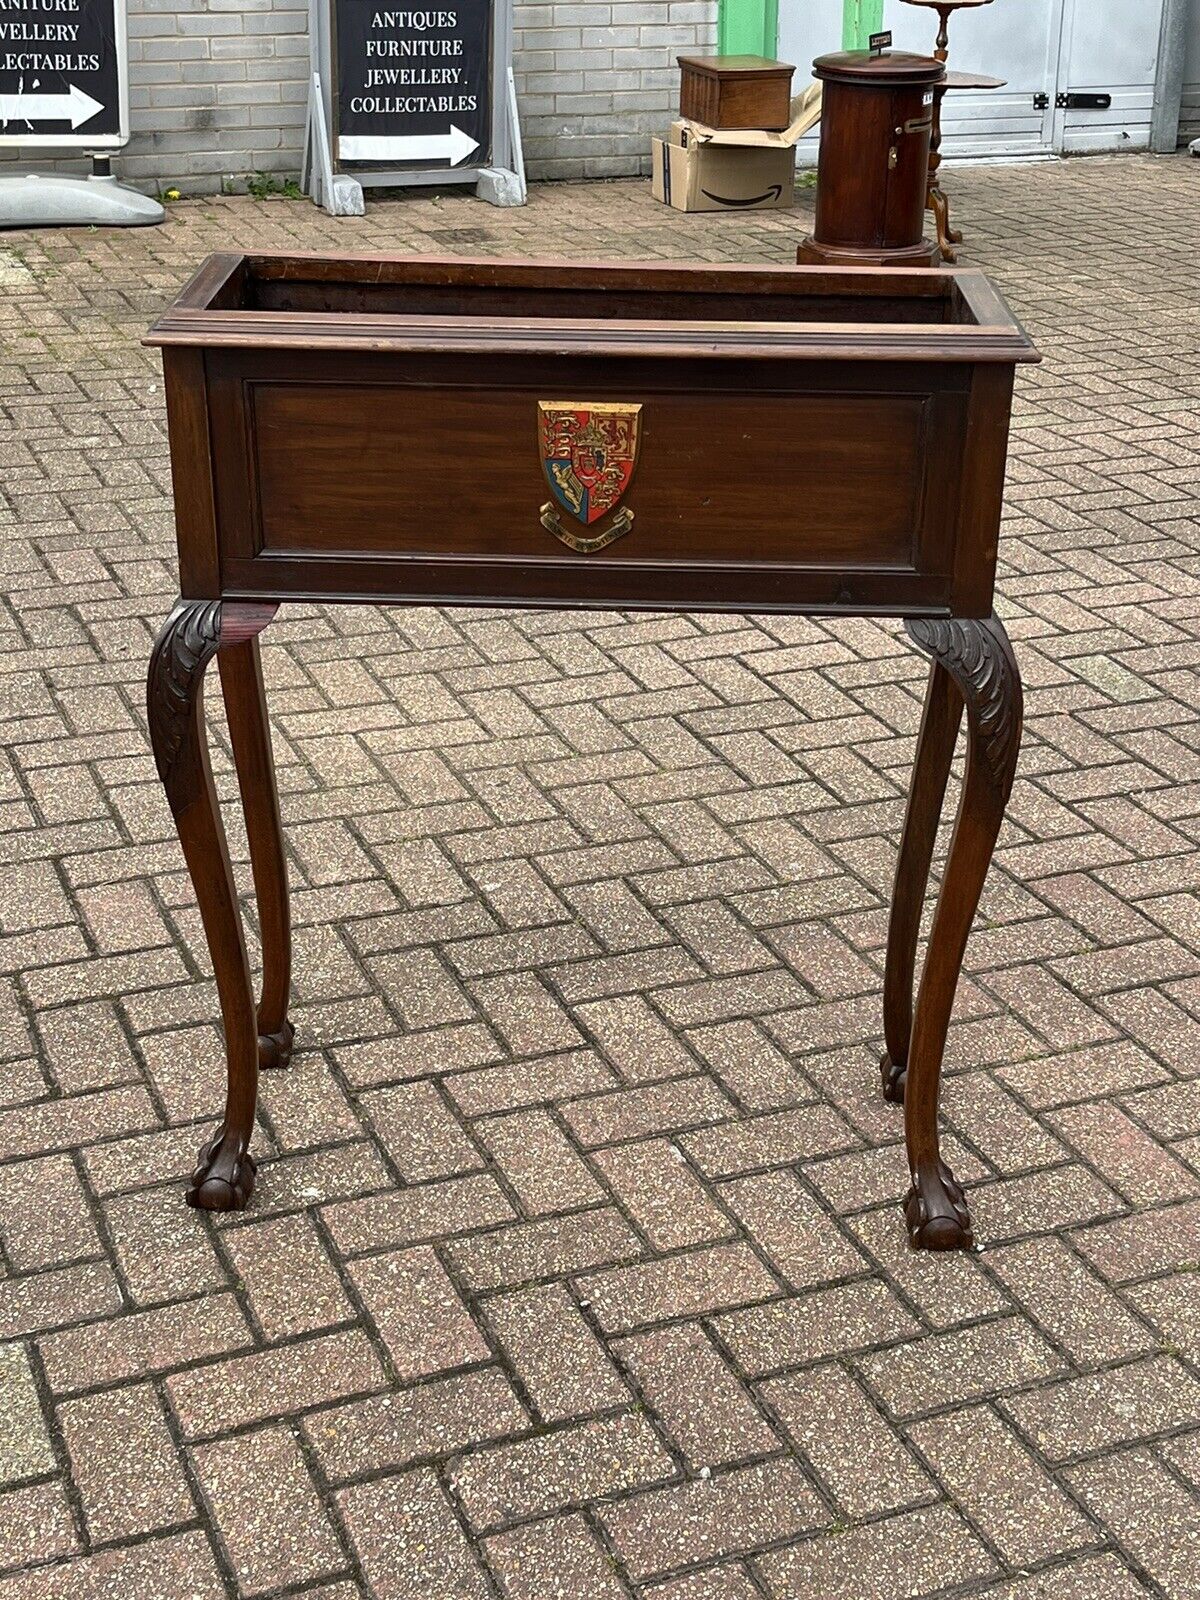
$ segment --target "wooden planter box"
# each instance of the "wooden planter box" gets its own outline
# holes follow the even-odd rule
[[[150,336],[163,349],[182,594],[153,649],[146,696],[151,743],[194,884],[220,997],[229,1068],[226,1114],[202,1153],[187,1197],[208,1210],[244,1207],[254,1185],[253,1133],[258,1068],[285,1065],[292,1048],[286,867],[257,637],[282,599],[896,615],[933,663],[890,919],[883,1001],[883,1094],[904,1103],[911,1187],[904,1211],[912,1243],[935,1250],[971,1244],[965,1196],[938,1152],[937,1105],[940,1066],[963,950],[1013,778],[1022,722],[1019,675],[1003,626],[991,612],[1014,365],[1038,356],[982,274],[967,272],[220,254],[210,258]],[[205,667],[218,659],[249,842],[262,945],[262,988],[254,990],[201,715]],[[914,1010],[914,963],[937,822],[964,706],[969,743],[962,798]]]
[[[189,442],[185,505],[211,493],[211,521],[188,514],[181,526],[185,591],[280,597],[314,592],[539,603],[591,597],[596,603],[923,611],[990,610],[1013,366],[1034,352],[983,273],[764,267],[215,255],[151,334],[165,349],[169,401],[195,409],[205,428]],[[548,490],[539,451],[538,400],[640,404],[638,465],[624,502],[636,512],[635,528],[601,556],[581,564],[538,520]]]

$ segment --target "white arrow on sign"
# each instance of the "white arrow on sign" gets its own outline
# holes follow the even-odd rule
[[[36,123],[68,121],[72,129],[77,128],[104,109],[103,105],[72,83],[65,94],[40,94],[34,93],[0,94],[0,123],[11,121],[25,121]]]
[[[429,135],[342,135],[339,139],[339,158],[344,161],[374,161],[385,160],[408,161],[449,161],[450,166],[457,166],[479,147],[479,142],[453,123],[447,134]]]

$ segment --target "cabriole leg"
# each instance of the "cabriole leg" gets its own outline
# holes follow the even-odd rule
[[[931,665],[897,867],[889,924],[884,983],[884,1028],[886,1051],[880,1063],[884,1098],[895,1103],[903,1103],[912,1027],[914,970],[919,931],[930,866],[963,706],[962,695],[950,674],[935,660]]]
[[[968,721],[967,763],[961,798],[933,923],[916,1005],[904,1092],[906,1140],[912,1185],[904,1207],[911,1244],[922,1249],[968,1248],[974,1241],[963,1191],[939,1155],[938,1102],[941,1067],[952,1006],[968,937],[1013,782],[1022,729],[1022,692],[1015,659],[1003,625],[993,616],[987,619],[918,619],[905,622],[910,636],[934,661],[931,694],[940,674],[950,677],[965,704]],[[944,723],[939,732],[939,753],[947,742]]]
[[[287,1015],[290,994],[291,936],[286,863],[258,636],[278,608],[272,604],[257,605],[225,603],[218,662],[239,786],[246,822],[261,938],[263,975],[257,1017],[259,1067],[265,1070],[289,1065],[295,1033]]]
[[[181,600],[169,616],[151,654],[147,688],[148,720],[153,751],[194,886],[215,974],[224,1025],[228,1070],[226,1112],[212,1139],[202,1147],[187,1198],[190,1205],[211,1210],[240,1209],[246,1205],[254,1185],[255,1165],[249,1151],[257,1098],[258,1039],[247,954],[225,836],[216,800],[203,721],[202,690],[205,669],[221,644],[221,602]]]

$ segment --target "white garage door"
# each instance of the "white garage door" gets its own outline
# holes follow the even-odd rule
[[[943,118],[945,155],[1030,154],[1049,151],[1145,147],[1148,138],[1163,0],[994,0],[994,4],[956,14],[950,24],[950,68],[1006,78],[1006,88],[985,93],[957,93],[947,96]],[[814,56],[840,48],[842,0],[779,0],[779,55],[797,65],[797,87],[804,85]],[[937,29],[936,12],[894,0],[885,0],[884,26],[892,30],[896,47],[931,53]],[[1108,110],[1057,104],[1060,97],[1079,94],[1111,96]]]
[[[1180,134],[1181,138],[1192,139],[1200,136],[1200,0],[1192,0],[1186,26],[1186,46]]]

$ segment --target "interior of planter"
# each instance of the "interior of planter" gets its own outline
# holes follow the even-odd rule
[[[239,303],[245,309],[268,311],[516,318],[529,322],[545,318],[661,322],[820,322],[916,324],[972,323],[976,321],[953,279],[943,274],[870,274],[843,290],[836,272],[714,274],[699,267],[671,271],[659,281],[638,283],[636,270],[498,263],[314,262],[296,258],[250,258],[241,279]],[[888,279],[905,284],[904,292],[888,292]]]

